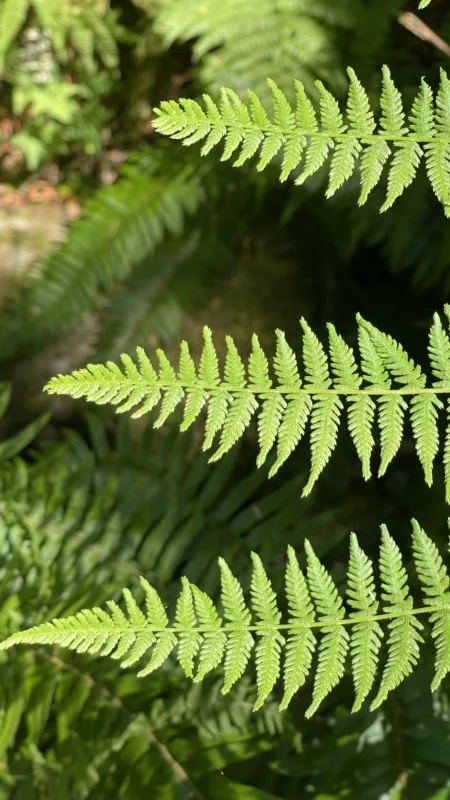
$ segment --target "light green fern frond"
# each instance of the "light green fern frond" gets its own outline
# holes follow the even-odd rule
[[[347,426],[367,480],[371,474],[371,458],[375,444],[373,424],[377,419],[380,436],[380,459],[379,475],[383,475],[397,452],[403,439],[405,414],[409,411],[416,450],[428,486],[433,482],[433,467],[439,448],[438,418],[445,398],[450,417],[450,337],[436,313],[429,334],[429,350],[432,385],[427,387],[427,377],[398,342],[358,315],[358,339],[361,368],[351,347],[346,344],[333,325],[329,323],[329,355],[306,321],[302,318],[304,379],[302,383],[296,357],[281,331],[276,331],[276,347],[272,378],[269,361],[257,337],[253,337],[247,370],[232,338],[228,336],[224,375],[221,381],[218,361],[210,329],[204,328],[204,345],[198,370],[190,356],[187,344],[182,342],[178,372],[170,363],[162,350],[157,351],[158,371],[141,348],[137,348],[137,366],[129,356],[122,356],[122,367],[112,363],[90,365],[72,374],[53,378],[45,388],[51,393],[68,395],[100,404],[112,403],[120,413],[132,411],[135,418],[147,413],[161,401],[161,411],[154,425],[159,428],[184,398],[185,404],[181,430],[186,430],[206,408],[204,449],[209,449],[217,437],[219,445],[210,460],[217,461],[241,438],[253,418],[257,417],[259,445],[258,466],[276,449],[276,456],[269,474],[274,475],[299,443],[310,420],[311,472],[302,495],[308,495],[336,448],[343,407],[347,408]],[[448,423],[443,456],[447,501],[450,501],[450,427]]]
[[[420,0],[419,7],[421,10],[427,7],[431,2],[431,0]]]
[[[202,151],[203,156],[222,141],[224,148],[221,161],[235,157],[234,166],[240,166],[259,151],[258,171],[263,170],[279,153],[282,157],[281,180],[285,181],[292,172],[296,174],[295,184],[299,185],[320,169],[331,155],[328,167],[329,180],[326,196],[331,197],[355,173],[358,163],[361,189],[359,204],[364,204],[373,188],[379,183],[384,167],[389,164],[387,174],[387,197],[380,211],[386,211],[414,180],[420,162],[424,160],[432,189],[444,208],[445,214],[450,215],[450,84],[446,73],[441,69],[440,82],[435,103],[430,88],[423,79],[407,120],[403,108],[401,95],[393,83],[388,67],[384,65],[380,103],[381,111],[378,128],[365,90],[352,68],[348,69],[349,87],[345,118],[341,112],[337,101],[320,81],[315,81],[319,97],[319,122],[313,106],[306,96],[304,85],[296,81],[296,107],[292,109],[285,95],[272,79],[268,81],[273,103],[273,114],[270,118],[255,93],[248,90],[248,106],[233,89],[222,89],[218,106],[208,95],[204,95],[205,107],[193,100],[165,101],[157,111],[154,126],[160,133],[182,141],[188,145],[204,140]]]
[[[436,672],[431,690],[436,689],[450,669],[450,609],[449,578],[438,549],[413,520],[413,552],[417,573],[425,595],[425,606],[414,608],[399,548],[383,525],[380,558],[381,596],[385,607],[379,614],[372,564],[360,547],[355,535],[351,534],[347,592],[349,612],[332,579],[310,545],[306,542],[307,578],[300,569],[294,551],[289,547],[285,582],[288,614],[285,622],[279,609],[279,602],[259,556],[252,554],[253,570],[250,589],[251,612],[247,605],[243,589],[224,560],[219,559],[222,581],[221,612],[204,592],[184,578],[172,624],[156,591],[143,577],[141,583],[144,605],[142,610],[128,590],[124,590],[125,612],[113,601],[108,602],[108,611],[98,608],[86,609],[66,618],[56,619],[14,634],[0,644],[1,651],[19,644],[40,645],[58,645],[78,652],[111,657],[121,662],[122,667],[133,667],[141,660],[145,665],[136,673],[142,678],[164,663],[173,651],[185,675],[197,681],[222,664],[225,677],[222,692],[226,693],[243,674],[252,659],[255,665],[257,694],[254,710],[261,708],[282,674],[285,692],[279,707],[284,710],[309,676],[314,677],[311,703],[305,714],[310,717],[343,677],[349,648],[355,689],[354,711],[358,711],[373,687],[379,668],[379,653],[384,624],[388,629],[388,653],[379,688],[371,707],[376,708],[416,667],[424,628],[419,618],[430,618],[436,653]],[[313,666],[312,658],[317,637],[319,641],[317,666]]]

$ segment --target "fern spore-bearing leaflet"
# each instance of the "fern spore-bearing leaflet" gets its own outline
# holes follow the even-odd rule
[[[127,588],[123,591],[126,613],[113,601],[108,602],[109,613],[100,608],[86,609],[70,617],[52,620],[25,631],[15,633],[0,645],[1,651],[18,644],[52,644],[95,655],[109,656],[121,662],[122,667],[133,667],[151,652],[150,658],[138,673],[141,678],[156,670],[174,651],[186,676],[197,682],[223,663],[224,677],[223,692],[227,693],[246,670],[251,660],[255,662],[257,694],[254,709],[259,709],[272,691],[281,674],[285,688],[280,708],[285,709],[299,689],[315,671],[312,699],[305,716],[311,716],[344,675],[346,663],[350,662],[355,692],[353,711],[357,711],[372,691],[377,677],[381,642],[387,625],[387,658],[371,708],[377,708],[385,699],[413,670],[418,660],[423,631],[422,617],[429,616],[435,649],[435,673],[431,688],[435,691],[450,669],[450,579],[438,549],[414,519],[412,542],[415,566],[424,596],[423,607],[414,608],[400,551],[384,525],[382,531],[380,552],[381,612],[376,594],[372,563],[360,546],[355,534],[351,534],[347,584],[347,611],[332,578],[319,560],[309,542],[305,542],[306,574],[301,570],[293,547],[288,548],[285,584],[287,616],[283,622],[276,595],[259,556],[252,552],[253,569],[249,609],[242,587],[224,560],[219,558],[222,590],[220,611],[208,595],[184,577],[172,624],[157,592],[145,579],[141,579],[145,608],[144,612]],[[317,662],[312,660],[317,649]]]
[[[320,81],[316,82],[319,98],[319,117],[301,82],[296,81],[296,108],[292,108],[287,98],[273,80],[268,80],[273,100],[273,116],[269,116],[257,95],[248,90],[248,106],[232,89],[222,89],[219,106],[209,95],[204,95],[204,108],[195,100],[166,101],[161,104],[153,124],[160,133],[190,145],[204,140],[202,155],[206,155],[220,143],[225,143],[221,161],[229,160],[240,152],[233,165],[239,167],[259,152],[258,171],[264,170],[277,154],[282,155],[280,180],[284,180],[300,168],[295,182],[298,186],[321,168],[330,156],[327,197],[331,197],[355,172],[358,164],[360,175],[360,205],[365,203],[369,194],[379,182],[385,165],[390,164],[387,179],[387,197],[380,211],[386,211],[414,180],[420,161],[424,158],[429,181],[446,214],[450,217],[450,81],[442,69],[435,103],[432,91],[423,78],[407,120],[403,108],[402,97],[391,77],[388,67],[383,66],[380,105],[381,109],[378,127],[366,92],[352,68],[348,69],[349,87],[345,118],[341,112],[338,102]]]
[[[404,433],[405,414],[409,413],[417,453],[428,485],[432,484],[434,463],[439,447],[438,416],[446,402],[450,407],[450,368],[450,337],[436,313],[429,334],[429,356],[433,381],[431,387],[426,386],[426,377],[400,344],[358,315],[359,367],[352,349],[345,342],[332,324],[328,325],[329,355],[306,321],[302,318],[304,378],[300,377],[297,359],[281,330],[276,332],[276,350],[273,364],[274,382],[269,371],[269,362],[255,334],[247,371],[231,336],[226,338],[227,352],[222,379],[210,329],[204,328],[204,345],[198,369],[191,357],[187,343],[182,342],[178,371],[174,368],[162,350],[157,350],[158,372],[142,348],[137,349],[138,365],[127,355],[122,355],[122,368],[113,363],[90,365],[69,375],[54,377],[46,387],[48,392],[86,398],[91,402],[116,405],[118,412],[133,412],[132,417],[139,417],[161,404],[155,427],[161,426],[181,402],[185,401],[181,431],[185,430],[206,410],[204,449],[210,449],[216,437],[219,443],[210,461],[217,461],[242,437],[253,417],[257,417],[259,445],[258,466],[262,465],[273,448],[277,453],[269,474],[274,475],[297,446],[310,424],[311,473],[302,494],[308,495],[336,448],[338,431],[346,409],[345,420],[367,480],[371,474],[371,457],[375,445],[374,424],[377,419],[380,443],[379,475],[383,475],[400,447]],[[445,469],[446,499],[450,503],[450,423],[446,431],[443,460]],[[445,314],[450,318],[450,306],[445,306]]]

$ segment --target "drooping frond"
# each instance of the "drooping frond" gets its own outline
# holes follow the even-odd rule
[[[349,68],[349,89],[345,116],[341,111],[337,101],[320,81],[316,81],[319,105],[318,116],[301,83],[296,81],[296,103],[293,109],[285,95],[273,80],[268,81],[273,103],[273,113],[271,119],[254,91],[249,90],[247,105],[233,89],[222,89],[218,106],[209,95],[204,95],[204,108],[195,100],[165,101],[157,111],[154,127],[162,134],[183,141],[187,146],[203,140],[202,156],[222,142],[224,147],[221,161],[234,158],[234,165],[239,166],[259,152],[258,171],[264,170],[277,154],[281,155],[281,181],[295,172],[295,184],[299,185],[316,172],[330,159],[328,164],[329,180],[326,196],[331,197],[359,168],[361,189],[359,204],[364,204],[373,188],[379,183],[383,170],[387,164],[387,197],[380,211],[386,211],[413,181],[421,160],[425,161],[428,177],[435,195],[442,204],[446,215],[450,215],[450,85],[447,74],[441,69],[440,82],[435,103],[430,88],[423,79],[407,119],[403,109],[402,98],[391,77],[388,67],[384,65],[380,100],[381,114],[377,125],[366,92],[353,70]]]
[[[203,198],[200,174],[189,164],[181,165],[161,152],[155,151],[151,154],[142,153],[123,168],[121,177],[113,185],[102,188],[86,205],[83,217],[73,223],[69,230],[67,240],[59,247],[51,251],[42,264],[40,274],[32,280],[26,290],[11,298],[3,308],[0,324],[0,342],[1,358],[5,360],[25,348],[37,347],[59,335],[60,331],[78,322],[82,314],[92,310],[102,292],[109,291],[118,280],[124,280],[141,262],[145,260],[166,237],[179,235],[183,231],[185,215],[195,212]]]
[[[259,445],[258,466],[262,465],[274,449],[277,455],[269,473],[274,474],[297,446],[310,422],[311,473],[302,495],[309,494],[336,447],[339,428],[345,418],[342,409],[347,408],[346,424],[360,460],[365,480],[371,476],[371,458],[375,443],[373,429],[375,418],[379,427],[381,456],[379,475],[383,475],[397,452],[403,439],[405,414],[409,411],[416,450],[428,486],[432,483],[434,462],[439,449],[438,417],[446,397],[448,415],[450,407],[450,338],[436,313],[429,335],[430,370],[433,377],[431,387],[427,387],[427,377],[398,342],[358,315],[358,339],[361,367],[357,363],[355,355],[333,326],[329,325],[329,355],[306,321],[302,319],[304,380],[300,376],[297,359],[281,331],[276,332],[276,347],[272,378],[269,361],[255,335],[247,370],[232,338],[227,336],[227,352],[222,380],[210,329],[204,328],[204,347],[197,370],[186,343],[182,343],[178,371],[168,360],[163,351],[157,350],[158,371],[142,348],[137,348],[137,365],[129,356],[123,355],[121,367],[113,363],[90,365],[72,374],[53,378],[45,388],[51,393],[64,394],[101,404],[112,403],[121,412],[133,411],[133,418],[147,413],[161,401],[160,413],[154,425],[159,428],[184,398],[185,408],[181,430],[186,430],[206,410],[204,449],[209,449],[217,437],[219,445],[210,460],[217,461],[242,437],[253,418],[257,419]],[[445,437],[444,456],[446,496],[450,502],[450,423]]]
[[[431,2],[431,0],[420,0],[419,7],[421,10],[427,7]]]
[[[448,574],[436,546],[413,520],[413,548],[415,565],[426,598],[424,607],[414,608],[399,548],[383,525],[380,558],[381,595],[384,613],[379,613],[372,564],[360,547],[355,535],[351,535],[347,593],[349,609],[348,613],[331,577],[318,558],[310,544],[306,541],[307,577],[300,570],[294,551],[289,547],[286,574],[287,621],[283,621],[277,598],[260,558],[252,553],[253,571],[250,590],[251,611],[247,606],[243,589],[224,560],[219,559],[222,582],[221,604],[224,617],[208,595],[184,578],[172,623],[156,590],[142,577],[143,607],[139,605],[128,590],[124,590],[125,612],[114,601],[108,601],[108,612],[99,607],[84,610],[65,618],[59,618],[13,634],[0,645],[1,651],[22,643],[30,645],[57,645],[83,653],[113,657],[125,668],[143,663],[137,674],[142,678],[159,667],[174,653],[185,675],[199,682],[211,670],[223,665],[225,677],[222,693],[227,693],[253,660],[256,668],[257,696],[254,709],[260,709],[282,674],[285,692],[280,707],[284,710],[309,676],[314,677],[312,702],[305,714],[310,717],[343,677],[349,646],[356,697],[352,711],[357,711],[371,691],[379,668],[379,652],[384,623],[388,630],[388,653],[379,688],[370,708],[377,708],[386,698],[416,667],[424,628],[419,617],[429,616],[436,653],[436,674],[431,688],[435,690],[450,669],[450,599]],[[313,667],[312,658],[317,637],[319,641],[317,664]]]
[[[167,46],[177,42],[189,42],[202,84],[209,90],[219,90],[221,86],[227,85],[239,92],[248,87],[258,92],[264,92],[266,75],[272,75],[287,90],[291,75],[295,75],[312,88],[314,77],[333,81],[333,86],[341,88],[343,84],[342,68],[334,40],[337,32],[341,35],[358,22],[353,3],[343,0],[337,10],[325,0],[315,0],[314,5],[296,0],[229,0],[182,0],[157,0],[152,9],[155,27]]]

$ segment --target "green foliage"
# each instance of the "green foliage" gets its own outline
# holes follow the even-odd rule
[[[0,714],[0,800],[168,798],[183,800],[400,797],[448,799],[450,625],[449,578],[441,555],[439,493],[423,489],[420,475],[407,483],[401,458],[381,487],[372,484],[346,502],[343,493],[354,480],[354,459],[342,456],[334,481],[324,481],[320,510],[309,493],[335,450],[340,427],[346,427],[367,480],[375,466],[383,476],[405,439],[404,456],[413,449],[403,430],[409,424],[427,485],[440,449],[450,499],[450,428],[443,415],[450,391],[450,338],[437,314],[429,335],[429,379],[417,364],[413,331],[408,343],[399,320],[396,330],[415,361],[397,341],[358,316],[358,346],[353,351],[330,323],[326,347],[302,318],[302,367],[281,331],[270,354],[265,332],[280,325],[294,338],[293,296],[316,326],[330,317],[342,321],[352,305],[380,323],[405,306],[419,335],[437,298],[412,291],[389,273],[413,268],[423,284],[440,284],[439,303],[446,292],[449,234],[428,186],[449,212],[449,83],[444,73],[434,101],[430,89],[440,54],[396,22],[405,0],[314,0],[133,0],[111,4],[108,0],[0,0],[0,27],[2,163],[25,203],[36,178],[62,182],[61,197],[92,194],[95,187],[115,179],[117,163],[130,158],[117,184],[101,189],[68,232],[68,240],[25,277],[26,290],[1,305],[0,348],[4,374],[17,369],[16,400],[36,378],[35,361],[16,366],[14,356],[55,343],[38,368],[47,375],[69,370],[63,335],[86,313],[100,335],[88,358],[95,365],[52,380],[48,390],[119,407],[119,423],[101,422],[92,414],[71,419],[78,431],[62,431],[57,418],[35,448],[16,458],[46,423],[44,416],[0,445]],[[362,545],[352,533],[347,573],[340,545],[348,529],[372,527],[382,489],[392,531],[399,507],[413,504],[437,539],[435,544],[414,521],[411,559],[401,561],[403,524],[398,524],[398,547],[383,525],[378,576],[371,563],[376,549],[368,531]],[[160,126],[172,137],[211,148],[224,141],[223,167],[179,157],[179,144],[169,141],[129,158]],[[284,473],[267,483],[307,434],[311,451],[311,475]],[[194,361],[185,342],[176,365],[171,345],[185,327],[187,339],[211,316],[216,340],[205,327],[203,352]],[[249,450],[238,447],[254,419],[260,470],[249,470]],[[221,103],[178,100],[180,93],[217,92],[224,85]],[[447,42],[446,19],[435,4],[432,29]],[[390,63],[396,86],[385,67],[379,103],[374,64]],[[156,426],[129,421],[159,404]],[[163,348],[152,362],[140,347],[136,363],[131,359],[138,345]],[[194,422],[205,412],[206,425],[204,454]],[[325,177],[333,202],[324,206],[316,191]],[[271,280],[280,292],[280,305],[261,293]],[[236,339],[217,349],[220,330],[237,330]],[[259,170],[229,170],[256,154]],[[151,109],[163,97],[170,99],[154,125]],[[344,114],[345,63],[353,64]],[[20,648],[8,645],[28,636],[43,639]],[[179,412],[183,438],[168,421]],[[394,209],[381,217],[372,212],[376,204]],[[282,187],[268,164],[280,163]],[[252,286],[242,276],[253,261]],[[359,181],[361,208],[352,201]]]
[[[322,724],[324,717],[317,719],[317,724],[310,738],[307,734],[303,753],[286,757],[283,761],[285,772],[293,776],[290,789],[280,796],[288,797],[295,793],[295,781],[305,780],[305,794],[314,797],[357,797],[363,800],[383,796],[396,798],[400,796],[400,786],[405,787],[411,798],[433,798],[437,795],[447,800],[449,793],[445,786],[446,774],[446,751],[448,747],[447,694],[442,689],[431,697],[426,689],[431,679],[431,671],[422,660],[415,671],[375,713],[362,708],[357,717],[344,713],[341,704],[337,714],[330,710],[329,718],[332,724]],[[302,721],[304,731],[309,727]]]
[[[446,214],[450,214],[450,142],[450,84],[446,73],[441,69],[440,85],[434,106],[432,91],[423,79],[406,124],[401,97],[385,65],[383,72],[378,132],[366,92],[352,68],[348,70],[350,82],[345,122],[336,99],[320,81],[316,82],[320,107],[320,122],[301,82],[296,81],[296,105],[294,111],[285,95],[273,80],[268,80],[273,102],[273,119],[269,118],[257,95],[248,90],[248,107],[232,89],[222,89],[219,107],[209,95],[204,95],[204,109],[195,100],[166,101],[161,104],[155,126],[159,132],[190,145],[204,139],[203,156],[223,140],[224,148],[221,160],[228,160],[241,148],[233,166],[241,166],[259,151],[258,171],[264,170],[279,152],[283,155],[280,180],[284,181],[303,164],[294,184],[300,185],[322,167],[331,153],[327,197],[331,197],[354,174],[358,161],[360,166],[360,205],[365,203],[369,194],[380,181],[383,169],[391,156],[387,182],[387,197],[380,211],[386,211],[414,180],[421,158],[425,159],[429,181]]]
[[[80,0],[68,4],[61,0],[2,0],[0,7],[0,72],[4,69],[5,59],[9,49],[15,42],[24,23],[30,13],[34,14],[40,28],[49,32],[53,48],[60,60],[67,60],[66,45],[70,45],[80,57],[87,68],[95,70],[94,51],[107,66],[116,66],[118,62],[118,50],[113,21],[114,17],[109,8],[109,3],[91,2]]]
[[[5,54],[8,48],[15,38],[22,25],[26,18],[29,3],[28,0],[4,0],[0,9],[0,68],[3,72]]]
[[[24,85],[16,90],[13,101],[13,110],[16,114],[20,114],[31,105],[34,115],[47,115],[59,122],[66,125],[72,122],[77,106],[74,98],[84,93],[82,87],[76,84],[70,84],[56,81],[47,86]]]
[[[10,96],[6,101],[12,112],[20,118],[20,128],[11,139],[11,143],[22,150],[28,169],[33,171],[52,156],[69,153],[74,142],[90,155],[101,150],[104,125],[111,116],[104,99],[115,88],[120,66],[120,44],[133,41],[131,35],[119,24],[117,11],[111,9],[109,1],[64,0],[0,0],[0,69],[5,85],[9,86]]]
[[[405,740],[405,762],[410,772],[410,788],[433,785],[439,763],[446,764],[447,730],[443,684],[431,700],[424,688],[432,680],[419,669],[394,694],[398,719],[393,733],[390,702],[377,712],[353,719],[326,709],[306,726],[297,706],[280,715],[270,696],[256,715],[251,713],[255,700],[255,685],[247,674],[223,697],[215,670],[191,686],[170,662],[140,681],[131,670],[124,674],[116,661],[29,646],[1,653],[0,703],[2,766],[0,774],[5,799],[25,789],[33,797],[45,794],[52,800],[79,792],[104,800],[113,795],[143,797],[149,794],[208,798],[226,786],[237,797],[292,797],[299,785],[333,793],[341,785],[364,799],[370,796],[357,764],[368,775],[375,759],[377,766],[372,785],[386,792],[397,774],[394,741]],[[314,534],[314,549],[322,557],[342,536],[331,509],[320,514],[305,501],[298,507],[298,478],[261,497],[261,470],[238,480],[232,456],[209,468],[204,457],[191,461],[188,437],[178,437],[174,429],[163,439],[149,427],[137,442],[125,416],[120,419],[117,431],[110,432],[90,414],[88,441],[70,430],[66,441],[49,447],[32,464],[17,460],[0,468],[1,632],[3,639],[24,627],[120,598],[120,588],[127,584],[140,605],[139,575],[143,573],[170,609],[174,609],[172,579],[185,571],[190,581],[216,597],[218,572],[211,565],[222,552],[243,584],[251,585],[247,571],[250,549],[256,549],[265,564],[290,541],[300,541],[307,532]],[[316,617],[304,598],[306,579],[299,581],[300,570],[293,550],[289,548],[289,618]],[[196,615],[203,626],[218,624],[213,605],[199,591]],[[286,675],[289,642],[306,635],[314,640],[317,630],[303,627],[287,634],[282,661],[283,679]],[[282,601],[282,569],[271,567],[272,583]],[[290,690],[299,679],[292,644]],[[432,752],[423,751],[424,724]],[[261,637],[253,631],[255,646]]]
[[[46,413],[41,415],[35,420],[24,427],[12,436],[0,443],[0,463],[4,463],[18,455],[35,439],[47,424],[49,420],[49,414]],[[10,401],[12,388],[9,383],[0,382],[0,419],[1,421],[6,413]]]
[[[209,461],[216,462],[240,439],[258,410],[259,467],[263,464],[272,448],[277,447],[277,458],[270,471],[274,475],[300,442],[310,418],[311,472],[302,496],[308,495],[335,450],[343,403],[347,403],[349,432],[361,462],[365,480],[371,476],[370,461],[375,442],[372,431],[374,417],[378,417],[381,451],[379,475],[383,475],[399,449],[404,433],[404,415],[409,408],[416,450],[428,486],[433,482],[433,465],[439,448],[438,411],[444,407],[440,397],[450,393],[450,339],[436,313],[429,334],[429,353],[431,370],[434,380],[430,388],[426,387],[426,377],[397,341],[357,315],[361,369],[356,363],[353,351],[336,331],[333,324],[328,324],[330,357],[306,321],[302,318],[303,340],[304,384],[300,378],[296,358],[282,331],[276,331],[277,343],[273,369],[277,382],[275,387],[269,373],[269,362],[257,338],[253,336],[247,376],[243,362],[231,337],[227,337],[227,350],[223,381],[210,329],[204,328],[204,346],[197,371],[186,342],[182,342],[178,375],[162,350],[157,350],[158,373],[142,348],[137,348],[138,365],[127,355],[122,355],[122,369],[114,363],[92,364],[71,374],[52,378],[45,389],[51,393],[86,399],[97,404],[114,404],[120,414],[133,411],[133,418],[141,417],[163,402],[154,427],[160,427],[184,399],[185,403],[182,432],[190,427],[206,406],[207,412],[203,450],[209,449],[220,432],[219,446]],[[450,433],[446,432],[444,457],[447,503],[450,498],[449,446]],[[446,305],[445,314],[450,316],[450,308]]]
[[[414,609],[399,548],[383,525],[379,567],[384,612],[379,615],[371,562],[361,549],[354,534],[351,540],[348,591],[352,613],[346,615],[342,600],[331,577],[319,560],[310,543],[306,541],[307,578],[301,572],[293,550],[289,549],[286,580],[289,621],[283,624],[276,597],[259,555],[252,553],[251,611],[247,606],[241,585],[223,559],[218,559],[221,573],[223,620],[209,597],[184,577],[172,625],[157,591],[142,577],[140,581],[145,603],[145,615],[128,589],[124,590],[126,613],[113,601],[108,601],[108,612],[98,607],[82,610],[73,616],[51,620],[28,630],[16,632],[0,645],[3,650],[22,643],[32,645],[51,644],[94,655],[109,656],[121,662],[122,668],[134,666],[152,649],[150,660],[138,671],[138,677],[145,677],[160,667],[176,648],[179,663],[187,677],[193,678],[195,659],[199,656],[198,681],[224,660],[225,682],[222,690],[225,694],[245,671],[254,648],[257,679],[257,695],[254,711],[262,706],[279,678],[285,631],[290,637],[286,651],[284,678],[286,693],[281,705],[284,709],[309,672],[314,641],[313,629],[321,636],[311,705],[305,713],[310,717],[343,677],[347,651],[351,646],[356,698],[354,710],[358,709],[372,688],[378,667],[378,653],[383,632],[379,622],[389,622],[388,655],[378,692],[371,704],[373,710],[413,671],[418,659],[423,626],[418,617],[428,613],[433,624],[433,637],[436,649],[436,671],[432,689],[437,688],[450,669],[449,578],[437,548],[417,523],[413,520],[413,547],[416,570],[427,602],[424,607]],[[293,664],[301,661],[306,644],[307,660],[293,682]],[[300,593],[292,594],[294,582]],[[317,617],[312,613],[311,596]]]

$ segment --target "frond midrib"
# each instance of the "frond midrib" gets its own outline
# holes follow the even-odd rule
[[[300,126],[294,128],[280,126],[273,122],[268,125],[246,124],[240,124],[225,120],[217,121],[210,119],[198,123],[198,127],[203,125],[207,128],[222,128],[225,124],[227,131],[240,131],[248,133],[262,133],[266,134],[281,133],[286,139],[294,138],[299,135],[311,138],[331,138],[337,141],[349,139],[356,139],[366,143],[380,140],[399,142],[433,143],[437,142],[450,143],[450,138],[438,133],[431,137],[419,136],[413,133],[406,135],[396,135],[382,132],[371,134],[350,130],[340,133],[329,130],[323,130],[317,131],[304,129]]]
[[[275,394],[292,397],[307,395],[317,396],[324,395],[336,395],[349,396],[370,395],[374,396],[389,395],[407,395],[450,394],[450,387],[396,388],[378,388],[368,387],[363,389],[339,387],[327,389],[311,386],[294,389],[287,387],[264,388],[255,386],[240,387],[225,383],[218,385],[210,385],[199,381],[195,383],[188,383],[177,380],[173,382],[138,380],[119,380],[115,379],[110,381],[111,386],[122,388],[129,387],[130,389],[141,387],[168,389],[179,387],[187,391],[201,389],[215,394],[219,392],[239,394],[249,394],[258,395]],[[97,387],[99,389],[105,388],[105,384],[91,380],[86,376],[83,380],[93,388]],[[74,381],[74,386],[78,386],[80,381]],[[48,388],[52,387],[49,381]]]
[[[81,628],[74,629],[74,634],[82,634],[88,637],[94,637],[109,632],[122,633],[137,633],[149,632],[157,634],[171,634],[214,633],[221,632],[225,633],[242,632],[298,631],[312,629],[322,629],[343,626],[356,626],[363,623],[370,623],[378,621],[387,621],[402,618],[408,618],[426,614],[431,615],[436,612],[443,611],[450,611],[450,602],[445,604],[425,606],[397,612],[377,614],[372,616],[350,617],[329,620],[325,618],[308,623],[283,623],[276,625],[255,624],[251,625],[242,625],[226,624],[222,627],[218,628],[211,625],[197,625],[193,628],[177,626],[158,627],[150,624],[143,626],[130,625],[122,626],[117,625]],[[55,631],[55,633],[70,635],[71,630]],[[41,635],[42,631],[36,631],[36,635]],[[11,640],[15,637],[13,633]]]

